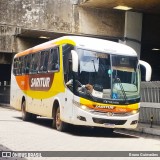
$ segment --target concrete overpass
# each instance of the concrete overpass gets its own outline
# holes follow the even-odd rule
[[[80,3],[81,6],[91,7],[98,8],[109,9],[113,9],[118,6],[125,6],[130,7],[132,11],[137,12],[149,13],[153,14],[151,13],[159,14],[160,12],[160,4],[158,0],[147,0],[149,1],[143,0],[136,1],[132,0],[128,1],[129,0],[81,0]]]
[[[122,39],[125,37],[126,21],[127,19],[125,11],[116,10],[112,9],[118,5],[122,5],[129,6],[133,8],[131,11],[135,11],[148,12],[151,10],[151,14],[156,11],[151,6],[157,7],[157,13],[158,11],[158,1],[154,0],[149,3],[141,0],[137,2],[132,1],[132,3],[127,1],[117,0],[53,0],[17,0],[12,2],[8,0],[1,0],[0,5],[0,14],[1,46],[0,50],[7,52],[17,52],[16,48],[11,48],[14,46],[5,44],[13,44],[16,36],[30,37],[37,38],[44,36],[50,38],[54,38],[61,35],[66,34],[75,34],[101,37],[105,38],[118,39]],[[136,17],[136,23],[138,23],[137,16],[142,20],[140,14],[142,13],[137,13]],[[141,37],[132,37],[137,40],[141,40]],[[141,29],[140,24],[135,25]],[[134,28],[135,31],[138,28]],[[9,37],[12,36],[12,38]]]

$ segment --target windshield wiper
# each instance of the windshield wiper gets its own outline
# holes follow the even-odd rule
[[[125,91],[121,82],[120,78],[116,77],[116,79],[119,84],[124,97],[125,102],[127,99],[127,97]]]

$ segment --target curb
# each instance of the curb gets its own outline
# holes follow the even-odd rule
[[[10,104],[2,103],[0,103],[0,106],[3,107],[10,107]]]
[[[0,103],[0,108],[13,109],[10,105],[11,104],[8,104]]]
[[[142,131],[140,132],[149,134],[153,135],[160,136],[160,129],[152,128],[142,128]]]
[[[146,126],[142,127],[138,127],[135,129],[117,129],[121,131],[123,130],[124,131],[131,131],[135,132],[144,133],[157,136],[160,136],[160,127],[159,129],[155,128],[154,129],[154,125],[152,128],[147,127],[149,126],[145,127]]]

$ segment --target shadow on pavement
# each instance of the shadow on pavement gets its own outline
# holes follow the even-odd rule
[[[111,129],[107,128],[91,127],[75,126],[71,126],[71,129],[66,133],[71,134],[77,136],[93,137],[99,137],[114,138],[138,138],[135,136],[127,135],[123,133],[118,133]]]
[[[110,137],[119,138],[139,138],[136,136],[127,134],[114,131],[112,132],[113,131],[107,128],[92,127],[88,127],[80,126],[69,125],[69,126],[68,130],[64,133],[69,134],[75,136],[92,137],[105,137],[112,138]],[[34,121],[29,122],[32,123],[33,123],[40,126],[46,127],[50,129],[52,129],[52,119],[45,118],[41,117],[39,117]],[[14,117],[18,119],[23,119],[20,117]],[[53,130],[58,132],[57,130],[53,129]]]

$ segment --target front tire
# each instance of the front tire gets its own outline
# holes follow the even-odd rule
[[[63,132],[67,131],[68,127],[68,124],[64,122],[60,119],[60,107],[58,107],[56,111],[56,113],[53,120],[53,128],[55,128],[59,131]]]

